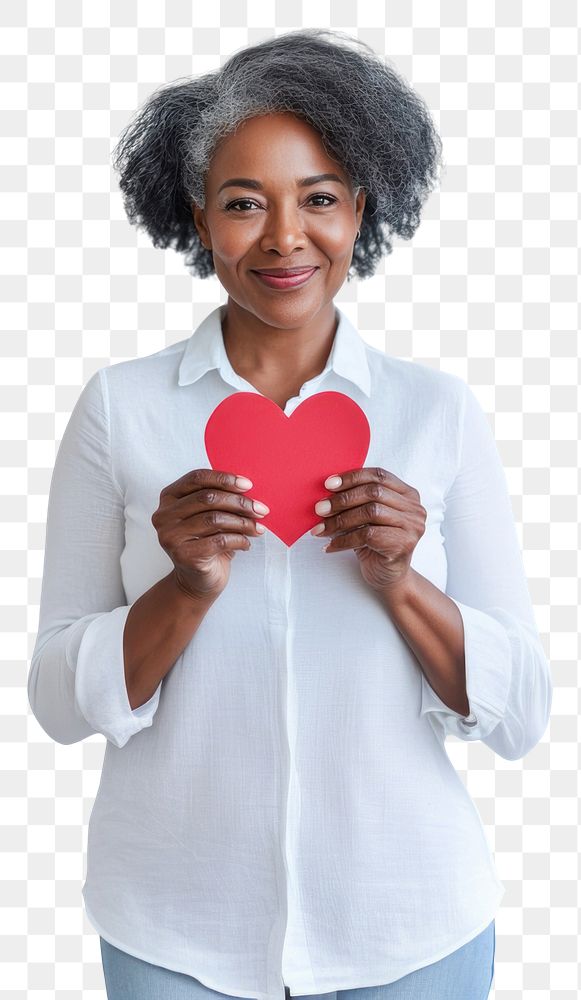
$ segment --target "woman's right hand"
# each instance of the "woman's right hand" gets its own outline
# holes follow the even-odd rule
[[[205,599],[218,597],[229,580],[231,560],[238,549],[250,549],[250,536],[256,536],[265,530],[259,526],[260,517],[265,515],[254,509],[252,498],[243,495],[249,487],[237,485],[237,475],[208,468],[194,469],[161,490],[159,506],[150,519],[157,532],[159,542],[174,564],[174,574],[177,585],[190,597]]]

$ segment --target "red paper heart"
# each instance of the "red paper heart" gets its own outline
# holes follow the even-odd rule
[[[207,421],[204,438],[208,458],[213,469],[247,476],[254,484],[246,494],[267,504],[271,511],[259,520],[289,547],[322,518],[314,511],[315,502],[331,494],[324,486],[325,479],[332,474],[362,467],[367,455],[370,441],[370,426],[364,411],[347,395],[334,391],[316,393],[297,406],[289,417],[279,406],[262,394],[238,391],[225,398],[214,410]]]

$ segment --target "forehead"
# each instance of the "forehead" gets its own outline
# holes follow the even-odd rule
[[[317,130],[306,121],[287,111],[254,116],[241,123],[233,133],[223,138],[215,150],[210,163],[209,173],[218,184],[227,171],[252,176],[278,174],[296,175],[297,169],[305,173],[315,173],[325,168],[332,169],[345,178],[345,172],[339,163],[328,154]]]

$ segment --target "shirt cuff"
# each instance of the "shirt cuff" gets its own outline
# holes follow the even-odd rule
[[[118,748],[122,748],[135,733],[152,725],[154,715],[158,707],[161,692],[162,680],[148,701],[132,710],[126,686],[123,647],[124,626],[132,605],[125,605],[93,617],[83,632],[79,644],[78,634],[72,633],[71,642],[78,647],[75,652],[70,646],[67,650],[67,661],[75,664],[75,697],[80,711],[91,727],[102,734]]]
[[[466,741],[481,740],[488,736],[503,718],[508,702],[512,670],[512,652],[510,640],[504,626],[489,614],[451,598],[459,609],[463,622],[466,677],[466,683],[470,712],[468,716],[464,716],[447,706],[435,693],[422,670],[421,677],[421,714],[434,713],[431,717],[443,736],[452,734]]]

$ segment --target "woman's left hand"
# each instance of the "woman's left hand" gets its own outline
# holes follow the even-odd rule
[[[427,510],[421,505],[419,491],[381,467],[365,467],[338,474],[343,482],[335,487],[328,485],[329,479],[325,480],[325,487],[333,492],[333,496],[324,498],[332,505],[327,514],[317,511],[320,501],[315,505],[315,513],[320,513],[326,528],[316,536],[322,538],[333,536],[327,548],[329,553],[353,548],[358,558],[363,577],[372,588],[379,590],[403,582],[409,572],[411,558],[416,545],[425,530]]]

